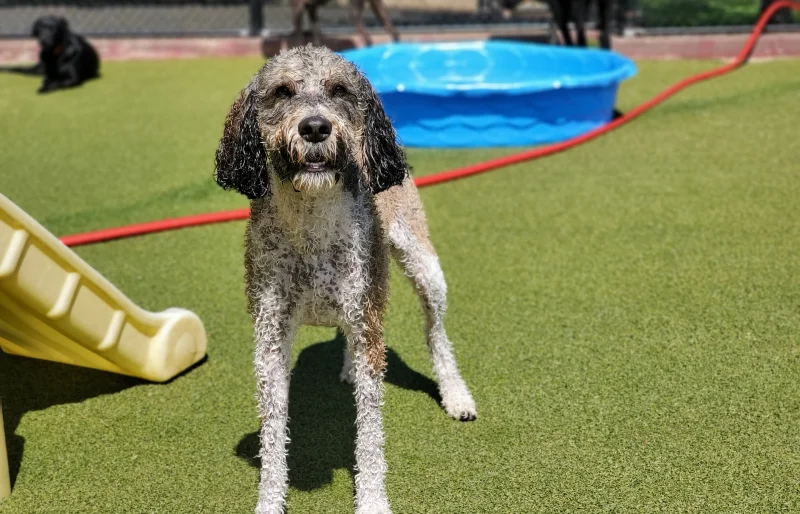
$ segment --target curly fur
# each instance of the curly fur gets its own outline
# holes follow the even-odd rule
[[[384,484],[386,465],[383,453],[384,438],[380,410],[385,359],[383,317],[388,298],[389,257],[393,254],[418,291],[428,322],[428,343],[446,412],[460,421],[476,419],[475,403],[459,373],[443,323],[446,306],[446,285],[436,254],[430,242],[422,206],[394,130],[369,82],[353,65],[328,50],[311,46],[292,49],[271,60],[256,74],[231,107],[216,156],[215,178],[222,187],[239,191],[251,199],[251,213],[246,236],[245,266],[248,307],[253,319],[256,345],[255,362],[261,429],[261,472],[257,514],[282,514],[288,485],[286,458],[290,346],[298,327],[303,324],[339,327],[348,341],[341,378],[353,384],[357,411],[355,506],[357,514],[382,514],[391,512]],[[302,121],[313,118],[329,121],[330,134],[315,139],[299,130]]]

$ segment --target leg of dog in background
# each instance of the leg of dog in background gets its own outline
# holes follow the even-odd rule
[[[573,41],[569,27],[569,23],[571,16],[571,0],[549,0],[549,3],[554,21],[561,34],[563,46],[573,46]]]
[[[611,41],[610,37],[611,33],[611,23],[613,0],[597,0],[597,5],[598,27],[600,34],[600,46],[604,49],[611,49]]]
[[[351,22],[354,26],[358,34],[360,35],[366,46],[371,46],[372,42],[371,38],[365,28],[363,22],[363,15],[365,0],[351,0],[349,4],[349,11]]]
[[[43,62],[40,61],[35,64],[30,66],[16,66],[0,68],[0,71],[20,74],[38,76],[42,76],[45,71],[45,67]]]
[[[292,8],[292,14],[293,30],[292,37],[298,41],[302,41],[303,33],[303,15],[307,1],[314,1],[312,0],[292,0],[291,6]]]
[[[571,10],[572,18],[575,24],[576,30],[576,34],[577,46],[582,47],[587,47],[588,45],[585,28],[585,22],[588,12],[588,4],[586,0],[573,0]]]
[[[372,46],[372,40],[363,23],[363,15],[365,4],[365,0],[350,0],[350,19],[356,30],[363,40],[366,46]],[[378,20],[384,27],[386,31],[390,36],[393,42],[399,42],[399,34],[393,25],[383,0],[369,0],[371,6]]]
[[[317,46],[322,46],[322,38],[321,31],[318,19],[317,11],[319,4],[313,0],[311,0],[306,5],[306,11],[307,11],[311,27],[312,39],[313,44]]]
[[[387,32],[390,36],[393,42],[399,42],[399,35],[392,23],[391,18],[388,13],[385,4],[383,0],[369,0],[372,8],[376,16]]]
[[[628,18],[628,10],[629,0],[618,0],[616,1],[611,1],[612,7],[614,11],[615,23],[615,33],[619,36],[624,36]]]

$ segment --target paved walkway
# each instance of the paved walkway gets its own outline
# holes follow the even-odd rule
[[[262,52],[262,41],[258,38],[163,38],[143,39],[91,39],[104,60],[167,59],[210,57],[259,56]],[[614,49],[634,59],[728,59],[734,57],[747,39],[746,35],[708,35],[704,36],[673,36],[616,38],[613,42]],[[763,35],[754,54],[755,58],[800,57],[800,33],[784,33]],[[520,35],[519,29],[510,28],[492,33],[479,31],[442,33],[428,32],[404,32],[401,37],[407,41],[417,41],[482,39]],[[13,40],[0,40],[0,64],[33,62],[37,59],[38,47],[34,40]],[[385,42],[386,38],[382,33],[376,32],[374,38],[376,43]],[[360,45],[358,38],[353,38],[354,44]]]

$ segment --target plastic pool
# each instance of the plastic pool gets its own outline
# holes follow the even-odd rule
[[[386,112],[394,124],[403,143],[408,146],[427,147],[464,147],[519,146],[560,141],[582,134],[611,120],[619,82],[636,75],[636,67],[632,61],[614,52],[522,43],[489,41],[422,44],[405,43],[379,46],[343,52],[343,56],[361,68],[381,96]]]

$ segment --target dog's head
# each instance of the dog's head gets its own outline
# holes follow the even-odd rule
[[[52,16],[44,16],[37,19],[34,24],[32,30],[32,36],[38,39],[41,47],[45,50],[53,50],[63,43],[69,30],[68,23],[66,19],[62,17]]]
[[[215,179],[223,188],[236,190],[254,200],[269,194],[271,180],[290,181],[296,191],[312,192],[341,185],[346,188],[362,188],[378,193],[402,182],[407,175],[407,166],[404,154],[376,93],[364,75],[351,63],[326,48],[307,46],[283,52],[266,63],[239,95],[228,116],[216,155]]]

